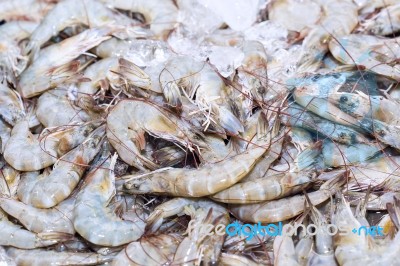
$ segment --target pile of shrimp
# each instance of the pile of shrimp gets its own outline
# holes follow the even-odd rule
[[[260,0],[253,23],[232,23],[228,13],[241,4],[250,5],[252,1],[235,0],[221,16],[201,0],[0,0],[0,265],[379,265],[384,264],[399,265],[400,235],[400,90],[396,87],[400,79],[400,4],[398,0]],[[258,232],[250,238],[247,233],[219,234],[207,230],[233,224],[284,225],[284,234]],[[318,229],[312,234],[304,229],[308,224],[323,228],[330,224],[349,232],[356,228],[382,228],[383,234],[340,234]],[[285,231],[285,225],[305,225],[297,232]]]

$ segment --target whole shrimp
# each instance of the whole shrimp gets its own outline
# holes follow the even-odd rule
[[[156,104],[140,100],[125,100],[118,103],[110,112],[107,118],[107,136],[111,144],[117,151],[122,160],[131,165],[141,169],[149,168],[155,170],[158,166],[154,162],[141,154],[140,150],[144,150],[145,144],[144,133],[164,139],[192,149],[192,144],[204,147],[205,145],[201,139],[201,132],[196,131],[191,128],[189,123],[164,110],[160,107],[157,107]]]
[[[357,6],[350,0],[328,0],[326,1],[320,1],[323,10],[324,16],[316,27],[313,27],[303,41],[299,58],[297,63],[298,71],[312,71],[316,69],[320,63],[323,56],[328,50],[328,45],[332,35],[336,38],[339,38],[348,34],[358,25]]]
[[[90,136],[80,145],[60,158],[51,172],[47,176],[44,174],[40,176],[31,178],[31,180],[27,180],[23,190],[17,194],[21,201],[32,206],[40,208],[51,208],[67,198],[76,187],[88,164],[96,155],[99,151],[102,143],[105,137],[104,134],[105,128],[102,126],[92,132]]]
[[[23,203],[14,199],[4,197],[0,197],[0,208],[2,209],[10,215],[16,218],[26,228],[30,231],[35,233],[54,232],[74,235],[75,231],[72,221],[73,217],[73,208],[74,210],[75,197],[72,197],[62,202],[55,207],[50,209],[39,209]]]
[[[49,138],[45,149],[41,148],[40,141],[29,131],[29,122],[26,120],[22,120],[14,126],[10,137],[5,146],[3,155],[6,161],[14,168],[21,171],[34,171],[42,169],[55,163],[57,159],[57,140]]]
[[[150,25],[150,29],[158,39],[166,39],[168,35],[173,29],[177,22],[178,16],[178,10],[175,4],[172,0],[100,0],[105,4],[114,8],[140,13],[143,15],[146,21],[146,24]]]
[[[104,157],[111,155],[107,152],[109,143],[105,142],[104,149],[105,156],[100,156],[101,163],[90,172],[86,176],[83,187],[78,194],[74,210],[74,220],[73,218],[74,227],[81,236],[93,244],[104,246],[120,246],[137,240],[143,235],[145,224],[140,221],[134,223],[130,221],[125,221],[116,216],[107,206],[110,201],[115,195],[115,177],[113,172],[117,157],[116,154],[111,158]]]
[[[52,237],[52,239],[43,239],[38,235],[27,230],[21,228],[21,226],[16,225],[8,220],[4,212],[0,208],[0,246],[11,246],[23,249],[33,249],[41,247],[50,246],[56,244],[60,240],[64,240],[65,235],[58,233],[53,233],[50,235],[45,236],[47,237]]]
[[[255,222],[272,223],[287,220],[298,215],[304,211],[304,204],[306,199],[304,195],[291,196],[293,197],[260,203],[243,205],[232,205],[230,208],[231,212],[238,218],[244,221]],[[330,180],[324,183],[319,190],[309,193],[308,196],[313,204],[314,205],[318,205],[330,198],[345,182],[344,176],[340,176],[336,179]]]
[[[182,103],[180,86],[183,90],[185,95],[195,103],[198,107],[200,112],[204,113],[208,120],[214,120],[218,123],[228,132],[235,135],[244,130],[243,125],[233,113],[232,108],[225,100],[228,94],[229,89],[224,83],[221,77],[212,69],[210,65],[204,62],[198,62],[189,57],[184,56],[180,57],[175,57],[170,60],[160,75],[160,84],[167,102],[172,106],[177,107],[181,107]]]
[[[179,234],[161,234],[157,235],[147,236],[142,237],[139,241],[132,242],[127,246],[119,253],[115,257],[112,262],[111,266],[129,266],[152,265],[165,265],[169,263],[173,260],[174,255],[179,244],[182,240],[182,236]]]
[[[24,39],[30,36],[30,35],[37,26],[38,24],[34,22],[20,21],[12,21],[0,26],[0,36],[2,36],[2,40],[0,40],[0,81],[4,80],[14,84],[16,84],[16,78],[25,68],[27,64],[28,58],[22,55],[22,52],[19,46],[19,42]]]
[[[69,80],[75,80],[74,74],[78,71],[78,66],[77,62],[73,60],[86,51],[96,46],[103,41],[109,39],[109,35],[116,31],[108,27],[104,27],[102,28],[95,28],[84,31],[79,34],[47,47],[41,50],[38,56],[26,70],[21,74],[18,86],[17,88],[23,98],[30,98],[36,96],[49,89],[57,86]]]
[[[74,105],[72,101],[68,99],[68,91],[61,89],[56,89],[43,93],[39,98],[37,103],[36,114],[40,122],[46,127],[53,127],[62,126],[78,122],[85,122],[91,119],[90,113]]]
[[[33,266],[50,265],[100,265],[104,263],[110,262],[114,259],[114,255],[103,255],[92,252],[59,252],[52,250],[39,249],[31,250],[27,250],[15,248],[7,248],[7,254],[19,265],[29,265]]]
[[[211,164],[204,164],[198,169],[194,169],[174,168],[164,169],[139,176],[126,176],[125,187],[129,193],[138,194],[150,193],[190,197],[201,197],[211,195],[223,190],[233,185],[241,180],[248,174],[268,148],[266,145],[270,146],[273,142],[267,137],[261,139],[244,152],[230,157],[224,160]]]
[[[58,3],[51,11],[47,13],[45,18],[41,22],[31,36],[25,52],[32,52],[35,58],[41,46],[48,41],[51,37],[56,35],[61,31],[69,26],[73,26],[79,24],[83,24],[90,27],[101,27],[106,25],[121,26],[125,26],[124,31],[117,32],[113,33],[124,39],[129,36],[135,37],[138,36],[143,36],[144,30],[137,26],[139,22],[108,8],[100,2],[95,0],[63,0]]]

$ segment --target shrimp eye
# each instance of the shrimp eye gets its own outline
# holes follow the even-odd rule
[[[133,184],[133,188],[138,190],[140,187],[140,185],[135,183]]]
[[[340,133],[339,137],[344,139],[345,137],[346,139],[346,134],[342,132],[343,133]]]
[[[340,98],[340,102],[347,102],[348,101],[348,97],[346,96],[341,96]]]
[[[383,136],[385,136],[385,132],[383,130],[379,130],[377,131],[378,135]]]

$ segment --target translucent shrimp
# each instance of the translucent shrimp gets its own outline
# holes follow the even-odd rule
[[[102,28],[95,28],[84,31],[79,34],[47,47],[40,51],[38,58],[34,60],[32,64],[21,74],[19,83],[17,88],[23,98],[30,98],[36,96],[49,89],[57,86],[69,80],[74,80],[74,73],[78,71],[78,66],[77,62],[73,60],[86,51],[96,46],[103,41],[109,39],[109,35],[115,31],[114,29],[104,27]]]
[[[395,33],[400,30],[400,4],[394,4],[396,5],[391,5],[384,8],[380,10],[380,12],[370,19],[366,21],[363,31],[367,32],[373,35],[389,35]]]
[[[11,137],[7,142],[5,146],[3,155],[6,161],[14,168],[21,171],[34,171],[42,169],[55,163],[57,159],[57,140],[48,138],[46,150],[42,149],[40,142],[29,130],[29,122],[25,120],[22,120],[15,125],[11,133]]]
[[[15,78],[25,69],[28,59],[27,57],[22,55],[22,51],[18,45],[20,41],[30,36],[30,35],[38,24],[34,22],[20,21],[12,21],[0,26],[0,36],[2,36],[2,40],[0,40],[0,81],[5,80],[16,85]]]
[[[260,203],[244,205],[233,205],[230,208],[231,212],[239,219],[243,221],[256,222],[271,223],[287,220],[296,216],[303,212],[305,200],[306,200],[304,195],[296,195],[288,198]],[[345,178],[341,175],[339,178],[330,180],[324,183],[319,190],[309,193],[308,196],[313,204],[314,205],[318,205],[330,198],[345,182]]]
[[[0,117],[9,124],[13,126],[19,121],[25,117],[25,113],[22,101],[20,97],[17,92],[9,88],[5,84],[0,83]]]
[[[225,100],[228,94],[228,88],[220,76],[207,63],[194,61],[191,57],[175,57],[170,60],[160,75],[160,84],[167,102],[172,106],[180,108],[182,104],[180,88],[181,86],[188,96],[198,107],[201,112],[210,120],[214,119],[219,124],[227,131],[235,135],[244,131],[243,125],[233,113],[232,108]]]
[[[322,9],[324,16],[316,27],[313,27],[303,41],[297,65],[300,71],[305,71],[310,72],[317,69],[323,56],[328,50],[328,44],[331,36],[335,36],[335,38],[339,38],[348,34],[358,25],[358,19],[357,6],[350,0],[329,0],[325,1],[321,1]]]
[[[104,263],[110,262],[114,259],[114,255],[103,255],[95,253],[83,252],[85,253],[73,252],[59,252],[52,250],[37,249],[33,250],[26,250],[14,248],[7,248],[7,254],[19,265],[29,265],[33,266],[50,265],[101,265]]]
[[[211,195],[223,190],[233,185],[238,182],[248,174],[268,148],[264,145],[271,145],[270,140],[262,140],[258,142],[256,147],[252,146],[246,151],[242,153],[212,164],[203,164],[199,169],[171,168],[149,173],[142,176],[138,176],[126,177],[125,187],[129,193],[138,194],[150,193],[190,197],[201,197]]]
[[[301,192],[301,190],[309,186],[315,176],[313,172],[291,172],[279,174],[272,176],[268,176],[251,181],[239,183],[232,186],[211,196],[213,200],[226,203],[254,203],[282,198],[288,196]]]
[[[58,3],[46,16],[41,23],[32,34],[26,50],[27,53],[31,51],[36,54],[42,45],[48,41],[51,37],[56,35],[61,31],[69,26],[73,26],[79,24],[83,24],[92,27],[101,27],[107,25],[116,25],[126,27],[125,32],[117,32],[116,34],[123,39],[131,35],[131,37],[138,37],[145,33],[144,29],[140,29],[138,26],[139,22],[108,8],[103,4],[94,0],[63,0]]]
[[[7,21],[16,20],[22,20],[33,21],[37,22],[41,21],[48,11],[52,9],[54,5],[54,1],[44,0],[3,0],[0,9],[0,18]]]
[[[107,160],[102,164],[97,165],[99,168],[95,167],[86,177],[83,188],[79,192],[75,206],[73,223],[76,230],[85,239],[94,244],[104,246],[118,246],[129,243],[138,239],[143,235],[145,224],[141,221],[134,223],[130,221],[125,221],[116,216],[107,206],[110,201],[115,195],[115,177],[113,171],[117,157],[115,154],[112,158],[100,158]]]
[[[54,238],[49,240],[43,239],[38,235],[29,231],[23,229],[19,226],[14,224],[8,220],[6,215],[0,209],[0,246],[11,246],[23,249],[33,249],[41,247],[50,246],[56,244],[58,240],[62,240],[62,237],[60,238],[59,234],[54,233],[53,236]]]
[[[122,160],[131,165],[141,169],[149,168],[154,170],[159,167],[151,160],[142,155],[140,151],[144,149],[145,145],[144,133],[171,141],[189,148],[193,150],[193,145],[204,147],[205,145],[201,139],[201,133],[191,129],[190,124],[152,103],[139,100],[125,100],[118,103],[110,112],[107,118],[107,136],[110,142],[117,151]]]
[[[165,265],[169,263],[173,260],[174,255],[179,244],[182,240],[182,236],[178,234],[161,234],[158,235],[143,237],[138,241],[132,242],[117,255],[112,262],[111,266],[129,266],[152,265]]]
[[[76,187],[88,164],[96,155],[99,151],[104,138],[104,134],[105,128],[102,126],[92,132],[90,136],[80,145],[60,158],[51,172],[47,176],[43,174],[37,177],[33,176],[30,180],[27,180],[23,190],[18,191],[18,195],[21,201],[38,208],[51,208],[67,198]]]
[[[17,200],[9,198],[1,197],[0,200],[0,208],[15,218],[31,232],[40,233],[51,232],[64,233],[72,235],[76,234],[72,223],[75,198],[72,197],[62,202],[55,207],[50,209],[39,209],[25,204]]]
[[[171,0],[104,0],[100,0],[104,3],[114,8],[140,13],[144,16],[147,24],[150,25],[150,29],[158,39],[166,39],[168,35],[173,29],[177,22],[178,16],[178,10],[173,1]]]
[[[62,126],[70,124],[77,122],[85,122],[91,120],[90,113],[89,113],[74,105],[72,101],[68,99],[68,91],[61,89],[56,89],[43,93],[39,98],[37,104],[36,114],[40,122],[46,127],[53,127]]]

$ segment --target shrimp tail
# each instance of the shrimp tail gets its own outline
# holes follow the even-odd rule
[[[182,106],[182,102],[180,90],[179,86],[175,83],[177,82],[169,82],[162,88],[164,96],[169,105],[175,108],[176,108],[180,109]]]
[[[38,233],[38,237],[43,240],[53,240],[59,242],[64,242],[70,240],[72,240],[74,237],[75,236],[67,233],[57,232],[40,232],[42,233]]]
[[[72,83],[85,81],[85,78],[84,78],[82,73],[79,73],[79,70],[80,62],[76,60],[77,61],[72,61],[55,69],[53,69],[50,75],[51,75],[51,79],[56,81],[58,83]]]
[[[136,65],[126,59],[120,58],[118,62],[119,62],[119,73],[116,74],[118,74],[122,77],[126,84],[131,84],[137,87],[142,88],[147,90],[151,89],[151,80],[149,76],[140,68]]]
[[[147,220],[146,226],[145,228],[145,232],[149,233],[153,233],[157,231],[160,227],[163,222],[163,218],[162,216],[163,212],[160,210],[156,210],[150,214]]]
[[[240,132],[244,132],[244,128],[241,122],[240,121],[231,111],[224,107],[220,106],[219,109],[219,119],[220,124],[225,130],[234,135],[240,134],[238,133]]]
[[[322,142],[318,141],[300,153],[296,159],[296,165],[299,171],[303,170],[308,169],[314,166],[320,162],[320,156],[322,148]]]

